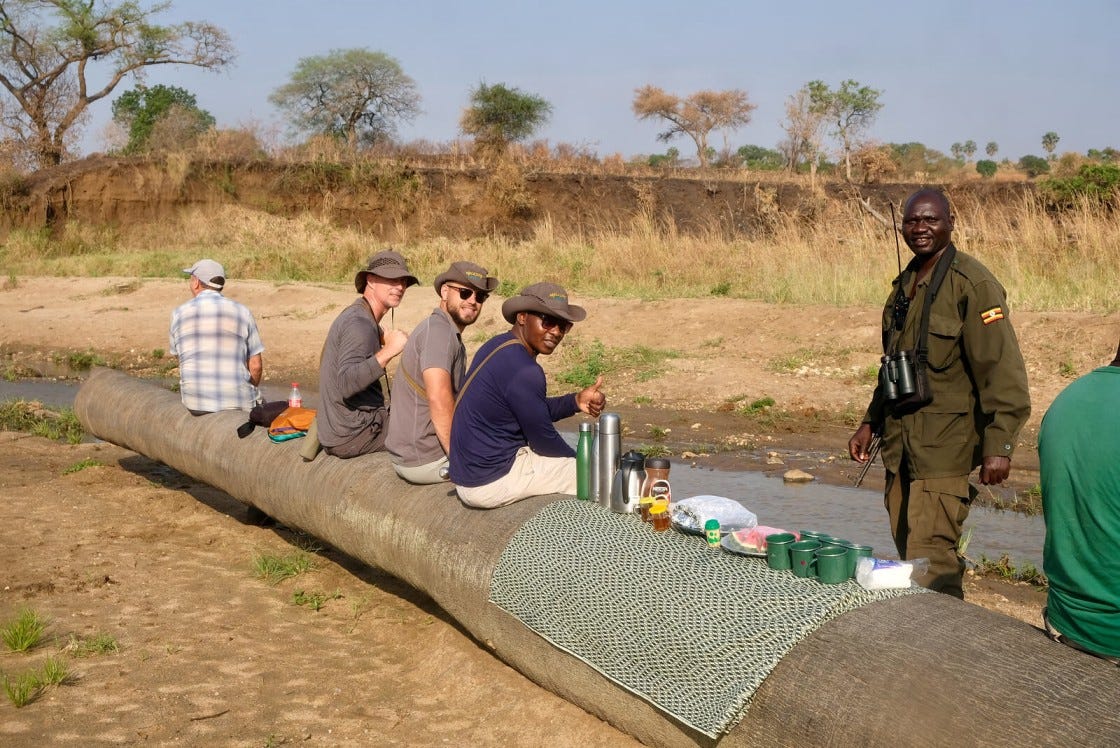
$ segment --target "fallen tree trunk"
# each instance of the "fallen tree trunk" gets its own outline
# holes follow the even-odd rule
[[[831,620],[793,648],[759,688],[744,719],[716,742],[671,718],[575,658],[559,650],[488,600],[492,573],[511,536],[555,497],[540,497],[490,511],[464,508],[448,486],[412,486],[398,479],[383,453],[347,460],[323,456],[308,464],[298,457],[298,441],[275,445],[258,433],[240,440],[235,432],[246,416],[236,412],[191,417],[173,392],[111,370],[96,370],[78,393],[74,408],[87,432],[167,464],[399,578],[429,595],[485,646],[533,680],[650,745],[955,745],[1120,745],[1120,669],[1050,642],[1036,628],[941,595],[913,595],[865,606]]]

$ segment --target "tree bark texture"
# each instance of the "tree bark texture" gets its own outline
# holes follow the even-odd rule
[[[384,452],[344,461],[324,454],[308,464],[299,457],[299,440],[274,445],[260,429],[243,440],[234,433],[247,415],[236,411],[191,417],[175,393],[115,371],[98,368],[81,387],[74,405],[87,432],[169,465],[401,579],[429,595],[481,643],[534,681],[650,745],[947,746],[1120,745],[1120,669],[1052,642],[1033,627],[943,595],[917,595],[869,605],[836,618],[794,647],[760,687],[744,719],[716,743],[660,712],[573,657],[557,649],[488,601],[491,574],[511,535],[556,497],[539,497],[494,510],[466,509],[448,486],[413,486],[397,478]]]

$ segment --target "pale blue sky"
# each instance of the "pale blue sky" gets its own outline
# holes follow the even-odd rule
[[[179,85],[190,90],[223,127],[252,120],[286,130],[280,114],[267,102],[269,92],[286,82],[298,59],[338,48],[363,47],[391,54],[417,83],[423,114],[400,129],[400,139],[445,142],[457,137],[457,121],[471,89],[481,81],[503,83],[542,96],[554,106],[553,117],[538,137],[587,147],[601,155],[664,152],[656,122],[638,122],[630,109],[634,89],[649,83],[682,95],[703,89],[743,88],[758,107],[750,124],[730,135],[732,147],[749,143],[772,147],[781,139],[785,100],[807,81],[819,78],[834,86],[848,77],[882,90],[883,108],[869,135],[880,142],[920,142],[947,153],[953,141],[999,142],[999,158],[1042,153],[1041,134],[1052,129],[1060,135],[1059,152],[1120,145],[1120,85],[1115,81],[1120,64],[1120,2],[1110,0],[1035,1],[986,0],[916,3],[849,0],[842,2],[680,2],[612,0],[537,3],[508,0],[466,2],[341,0],[177,0],[164,20],[206,20],[224,28],[232,36],[239,58],[226,72],[210,73],[185,67],[163,68],[150,74],[147,82]],[[94,106],[82,148],[97,151],[110,113],[109,101]],[[676,140],[683,155],[694,153],[690,140]],[[126,80],[111,98],[135,85]]]

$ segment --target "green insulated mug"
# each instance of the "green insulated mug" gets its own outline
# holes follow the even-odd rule
[[[790,545],[791,567],[794,575],[805,578],[812,578],[816,576],[816,552],[820,547],[820,543],[815,540],[801,540]]]
[[[849,543],[846,547],[846,556],[848,576],[854,578],[857,564],[860,557],[872,557],[873,549],[871,546],[854,543]]]
[[[824,584],[838,584],[842,583],[850,578],[847,568],[847,549],[834,546],[824,546],[817,551],[817,572],[820,582]]]
[[[790,546],[796,541],[796,536],[791,533],[777,533],[766,536],[767,552],[767,563],[769,568],[777,570],[786,570],[791,568]]]

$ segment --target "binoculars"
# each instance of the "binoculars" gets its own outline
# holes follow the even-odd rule
[[[893,401],[908,397],[914,394],[916,389],[915,371],[909,352],[904,350],[890,355],[883,355],[881,359],[881,367],[879,373],[879,381],[884,393],[885,398],[889,401]]]

